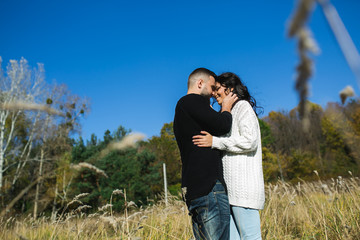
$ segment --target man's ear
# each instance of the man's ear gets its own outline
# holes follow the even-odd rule
[[[199,89],[201,89],[203,84],[204,84],[204,80],[200,78],[197,82],[197,85]]]

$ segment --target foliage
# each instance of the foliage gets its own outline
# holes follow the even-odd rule
[[[279,169],[279,161],[278,156],[270,151],[267,147],[263,147],[262,149],[263,159],[263,167],[264,181],[266,182],[275,181],[281,177]]]
[[[157,164],[165,163],[167,172],[167,180],[169,185],[169,189],[176,189],[181,180],[181,162],[180,153],[178,148],[173,130],[173,122],[169,123],[165,123],[160,132],[160,136],[154,136],[146,142],[143,146],[153,152],[156,156],[156,160]],[[160,168],[159,171],[163,171]],[[172,185],[176,185],[172,187]]]
[[[54,172],[60,160],[71,148],[70,135],[80,129],[80,119],[88,110],[87,100],[71,93],[65,85],[49,84],[45,82],[45,71],[42,64],[38,64],[37,68],[31,69],[27,61],[23,57],[20,61],[10,60],[5,73],[2,69],[0,56],[0,200],[0,207],[4,208],[28,186],[35,182],[36,190],[29,189],[15,206],[13,210],[30,211],[34,205],[34,216],[36,217],[38,210],[45,210],[54,197],[54,192],[50,190],[56,187],[55,178],[40,179],[44,176]],[[39,201],[42,206],[38,208]]]
[[[173,123],[164,123],[159,136],[153,136],[137,145],[119,150],[113,150],[110,146],[122,141],[132,132],[121,125],[113,132],[107,130],[101,139],[93,133],[88,141],[81,138],[71,139],[72,134],[80,129],[80,119],[87,112],[88,106],[87,101],[69,92],[65,85],[49,85],[43,82],[43,67],[31,71],[25,59],[19,63],[13,61],[9,73],[15,73],[23,69],[25,75],[10,74],[2,74],[2,91],[0,95],[0,104],[13,101],[29,101],[47,106],[61,115],[56,115],[51,112],[39,110],[27,111],[23,109],[10,110],[4,107],[0,109],[0,157],[3,171],[0,201],[2,210],[29,185],[36,183],[36,189],[30,189],[14,205],[9,214],[34,212],[34,218],[38,213],[52,213],[52,220],[63,210],[66,214],[80,206],[73,204],[68,206],[74,196],[83,193],[89,194],[80,201],[91,206],[93,211],[111,200],[113,212],[118,213],[127,208],[127,203],[123,195],[114,194],[115,188],[122,191],[139,206],[145,206],[153,202],[148,199],[156,199],[163,191],[163,163],[166,163],[168,191],[177,197],[180,190],[181,174],[181,161],[173,130]],[[360,100],[352,97],[344,104],[330,103],[324,108],[314,103],[306,102],[307,109],[308,131],[303,130],[298,106],[290,111],[271,112],[259,122],[262,139],[263,169],[265,182],[273,183],[279,180],[294,183],[300,179],[314,180],[314,171],[321,174],[326,180],[345,174],[349,171],[356,175],[360,175]],[[81,164],[86,164],[91,168],[75,168]],[[33,92],[28,88],[35,85],[37,91]],[[47,177],[38,182],[37,179],[50,173]],[[11,91],[9,85],[19,90]]]
[[[324,110],[321,106],[307,101],[309,125],[308,131],[304,131],[297,107],[288,112],[270,112],[268,116],[259,121],[262,135],[263,153],[264,174],[266,179],[270,181],[276,180],[276,176],[283,175],[284,179],[291,181],[296,181],[300,178],[309,179],[309,174],[316,170],[325,177],[332,177],[346,173],[350,171],[356,174],[360,173],[360,149],[357,147],[360,141],[359,129],[360,121],[360,103],[359,99],[350,99],[347,104],[343,105],[336,103],[329,103]]]
[[[103,157],[101,151],[107,147],[112,141],[119,141],[131,131],[121,126],[113,133],[107,130],[104,135],[104,140],[98,140],[94,134],[85,146],[81,138],[75,142],[72,152],[72,162],[76,163],[85,161],[97,167],[102,170],[107,174],[108,178],[103,177],[90,170],[82,170],[74,180],[72,187],[72,195],[74,195],[85,192],[90,194],[85,198],[84,202],[92,206],[100,206],[109,200],[114,189],[126,189],[127,195],[138,204],[146,203],[148,197],[153,197],[160,192],[155,186],[159,186],[161,177],[158,170],[162,167],[155,163],[155,155],[146,149],[139,149],[133,148],[117,151],[112,151]],[[114,210],[120,211],[123,204],[121,199],[114,204]]]
[[[259,124],[261,132],[261,136],[262,146],[265,147],[274,148],[275,140],[273,134],[272,136],[270,125],[265,121],[261,119],[259,119]]]

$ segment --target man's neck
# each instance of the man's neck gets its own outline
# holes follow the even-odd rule
[[[201,90],[197,88],[189,88],[187,92],[187,94],[196,94],[201,95]]]

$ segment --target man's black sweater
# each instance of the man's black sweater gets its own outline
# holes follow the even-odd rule
[[[207,195],[211,191],[217,179],[225,185],[222,166],[221,155],[220,151],[209,147],[197,147],[192,141],[192,137],[200,134],[200,131],[206,131],[215,136],[223,135],[230,131],[232,122],[232,117],[230,113],[226,111],[220,113],[215,111],[210,105],[209,99],[197,94],[188,94],[180,99],[177,104],[175,111],[174,124],[174,132],[178,146],[180,150],[182,163],[182,188],[186,188],[185,199],[187,203],[196,198]]]

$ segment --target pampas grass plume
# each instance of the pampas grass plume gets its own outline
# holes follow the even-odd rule
[[[61,112],[49,107],[50,106],[39,104],[26,102],[18,101],[13,101],[15,102],[4,103],[0,103],[0,109],[8,110],[12,111],[23,110],[34,110],[43,111],[48,113],[52,115],[58,115],[63,117],[66,116],[62,113]]]
[[[351,97],[355,95],[354,89],[350,86],[349,85],[347,86],[339,92],[340,97],[342,104],[344,104],[347,98]]]
[[[136,147],[136,143],[139,141],[143,140],[145,137],[145,135],[141,133],[132,133],[128,135],[127,135],[117,142],[113,142],[108,145],[108,147],[101,152],[100,156],[103,157],[110,153],[111,151],[118,150],[124,150],[130,148]]]
[[[99,174],[107,178],[108,178],[108,175],[102,170],[91,164],[84,162],[80,162],[79,164],[71,165],[71,168],[78,170],[78,171],[82,169],[83,168],[87,168],[94,171]]]

